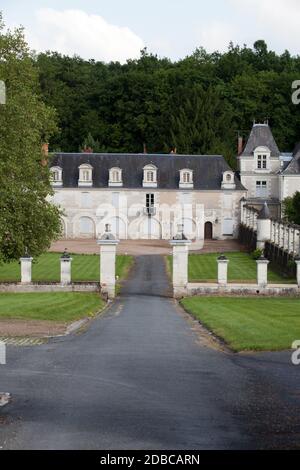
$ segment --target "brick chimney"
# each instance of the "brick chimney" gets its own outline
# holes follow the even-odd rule
[[[86,146],[82,149],[83,153],[93,153],[93,149],[90,147],[86,147]]]
[[[145,154],[149,153],[147,151],[147,147],[145,142],[143,145],[143,153]]]
[[[239,135],[238,138],[238,156],[242,154],[244,145],[243,144],[243,137]]]
[[[42,166],[47,166],[48,162],[49,150],[49,144],[47,143],[43,143],[42,146],[41,150],[42,152],[42,157],[41,162]]]

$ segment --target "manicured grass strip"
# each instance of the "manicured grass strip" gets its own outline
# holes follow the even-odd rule
[[[217,278],[217,259],[219,255],[214,253],[210,254],[193,254],[189,255],[189,282],[216,282]],[[228,280],[232,282],[249,281],[256,282],[257,270],[257,264],[248,253],[238,252],[231,253],[224,253],[229,260],[228,273]],[[290,283],[295,282],[295,280],[286,278],[275,272],[269,267],[268,278],[270,283]]]
[[[99,281],[100,273],[100,259],[99,255],[84,255],[72,254],[72,281],[77,282],[86,282]],[[32,280],[35,282],[60,282],[60,253],[45,253],[36,260],[34,260],[32,270]],[[5,282],[20,281],[20,265],[17,261],[9,264],[0,265],[0,282]],[[132,256],[118,255],[116,261],[116,274],[121,281],[126,276],[133,261]]]
[[[104,308],[105,302],[100,298],[99,294],[93,293],[0,293],[0,319],[43,320],[65,322],[70,322],[84,317],[93,316]]]
[[[300,300],[296,298],[239,298],[193,297],[184,299],[181,303],[186,310],[228,344],[234,351],[253,350],[270,351],[290,349],[294,341],[300,338]]]

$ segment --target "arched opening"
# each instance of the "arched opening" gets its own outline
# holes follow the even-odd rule
[[[152,217],[144,217],[140,225],[139,231],[140,233],[140,238],[143,239],[157,240],[161,239],[162,229],[161,231],[161,226],[160,222],[156,219]]]
[[[206,222],[205,225],[205,240],[212,240],[213,238],[213,224],[210,222]]]
[[[95,238],[95,228],[94,223],[92,219],[88,217],[81,217],[79,221],[79,234],[81,238]]]
[[[182,222],[183,224],[183,230],[184,234],[189,240],[193,240],[196,238],[197,234],[197,229],[195,221],[191,218],[184,218]]]
[[[126,239],[126,224],[122,218],[118,217],[112,217],[108,222],[111,226],[111,230],[114,235],[119,239]]]

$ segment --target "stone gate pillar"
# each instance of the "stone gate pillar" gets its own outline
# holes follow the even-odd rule
[[[116,251],[119,240],[117,240],[111,232],[110,224],[107,224],[105,234],[96,242],[100,247],[100,280],[101,292],[107,295],[108,298],[111,299],[115,298],[115,292],[116,276],[115,272],[116,268]]]
[[[26,252],[24,256],[20,258],[21,266],[21,283],[24,284],[30,284],[32,280],[32,262],[33,258],[29,256],[27,252]]]
[[[217,260],[218,266],[218,284],[221,286],[225,286],[227,285],[228,273],[228,267],[229,261],[226,257],[225,255],[221,255]]]
[[[71,284],[71,267],[72,259],[67,251],[67,249],[66,248],[63,254],[60,259],[60,273],[61,283],[62,285],[66,285]]]
[[[188,262],[189,246],[191,245],[191,241],[186,239],[183,233],[183,226],[180,224],[178,233],[170,243],[173,248],[173,294],[175,298],[180,298],[184,297],[187,293],[188,275]]]
[[[271,217],[269,209],[267,203],[265,203],[263,208],[260,212],[257,218],[257,249],[264,250],[265,248],[265,243],[271,239]]]
[[[257,283],[260,288],[266,288],[268,283],[268,267],[269,261],[263,256],[257,260]]]

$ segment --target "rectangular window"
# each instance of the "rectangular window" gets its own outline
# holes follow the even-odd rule
[[[83,178],[83,181],[89,181],[90,179],[90,174],[89,170],[83,170],[82,174]]]
[[[184,175],[184,179],[183,177],[184,183],[190,183],[190,173],[185,172]]]
[[[81,193],[81,207],[84,208],[91,208],[92,206],[92,197],[90,193],[84,192],[85,193]]]
[[[154,194],[146,194],[146,207],[149,208],[154,206]]]
[[[231,218],[227,218],[223,220],[223,235],[228,236],[232,236],[233,234],[233,225],[234,227],[233,219]]]
[[[113,182],[119,182],[120,180],[119,176],[119,172],[115,170],[114,172],[113,170],[112,176],[113,176],[112,178]]]
[[[258,169],[267,169],[267,155],[258,155],[258,166],[257,164]]]
[[[112,204],[115,209],[118,209],[119,207],[119,201],[120,193],[115,192],[113,193],[112,194]]]
[[[147,174],[147,182],[154,182],[154,172],[152,171],[148,171]]]
[[[262,198],[266,198],[268,196],[267,187],[267,182],[265,181],[257,181],[256,184],[256,197]]]

